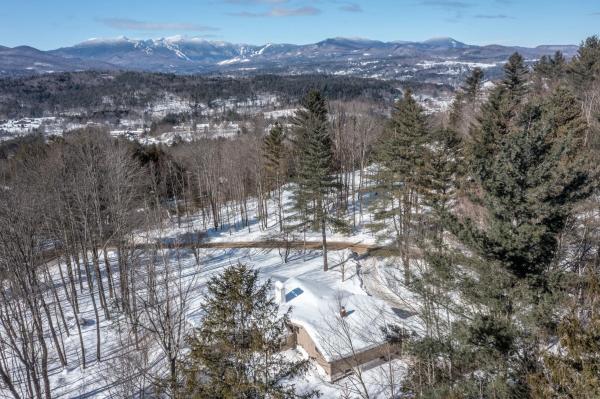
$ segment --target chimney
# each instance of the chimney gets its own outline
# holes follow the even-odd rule
[[[340,309],[340,313],[341,317],[345,317],[347,316],[347,312],[344,306],[343,305]]]
[[[276,281],[275,284],[275,299],[276,303],[280,305],[285,303],[286,301],[285,291],[285,287],[284,283],[280,281]]]

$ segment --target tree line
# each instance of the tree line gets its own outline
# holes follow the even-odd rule
[[[281,104],[296,104],[306,93],[307,88],[315,88],[332,100],[368,100],[378,103],[390,103],[396,91],[394,83],[371,79],[317,75],[304,75],[292,76],[264,75],[237,78],[134,72],[97,72],[89,71],[51,74],[29,77],[0,79],[0,118],[7,119],[34,117],[80,114],[87,119],[122,118],[133,115],[142,115],[148,106],[154,102],[163,100],[167,95],[174,95],[189,103],[192,113],[198,113],[201,105],[216,107],[216,102],[233,98],[243,101],[255,99],[260,95],[276,95]]]
[[[406,289],[420,298],[414,310],[424,322],[425,333],[418,337],[407,336],[399,329],[393,337],[406,340],[412,365],[401,389],[406,394],[417,397],[477,398],[570,397],[592,398],[600,395],[597,382],[600,363],[598,340],[598,259],[598,117],[597,84],[600,61],[600,41],[594,36],[583,42],[578,55],[568,63],[560,53],[542,59],[530,70],[519,53],[512,55],[504,67],[504,76],[486,96],[482,95],[482,71],[475,68],[458,95],[444,125],[433,128],[409,94],[399,102],[388,128],[379,142],[377,179],[382,191],[375,213],[384,235],[394,235],[403,273],[389,273],[399,294]]]

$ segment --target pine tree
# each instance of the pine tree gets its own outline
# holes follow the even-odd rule
[[[415,272],[411,284],[411,290],[418,299],[418,315],[425,327],[418,338],[401,336],[402,330],[397,330],[389,338],[401,339],[404,343],[404,347],[414,360],[404,382],[404,391],[409,395],[419,392],[427,392],[430,397],[452,397],[454,373],[460,368],[454,366],[452,327],[448,319],[448,314],[460,314],[464,311],[454,299],[459,273],[456,267],[458,254],[450,245],[444,234],[443,222],[445,215],[453,210],[456,205],[457,187],[463,167],[462,142],[454,131],[447,130],[438,130],[431,136],[430,151],[424,167],[424,189],[422,199],[423,208],[428,209],[421,221],[424,231],[416,243],[423,257],[414,263]]]
[[[423,166],[422,183],[422,204],[429,209],[431,216],[428,224],[428,229],[434,236],[439,237],[443,228],[439,223],[440,219],[453,207],[453,201],[457,194],[457,185],[463,173],[464,164],[463,153],[463,142],[455,131],[448,129],[442,129],[436,131],[431,135],[427,157]]]
[[[573,96],[564,89],[558,89],[546,103],[529,107],[520,114],[516,130],[497,130],[495,125],[483,121],[476,148],[473,153],[474,176],[484,190],[483,206],[494,211],[486,236],[492,241],[487,244],[493,246],[496,257],[514,264],[512,272],[519,276],[537,273],[551,258],[556,244],[556,235],[562,227],[571,205],[583,183],[584,172],[576,169],[579,165],[569,158],[574,154],[586,124],[581,118],[581,113]],[[537,206],[532,206],[533,191],[537,194]],[[495,119],[495,115],[484,115],[484,118]],[[497,110],[489,108],[490,113]]]
[[[556,51],[554,56],[543,55],[540,59],[534,66],[534,71],[536,79],[536,85],[539,86],[537,90],[542,93],[546,90],[551,90],[555,88],[564,81],[567,69],[567,64],[563,54],[559,51]]]
[[[569,79],[576,91],[577,96],[582,102],[585,117],[588,124],[588,131],[584,140],[584,146],[594,148],[596,155],[600,146],[600,38],[597,36],[593,36],[586,39],[581,45],[577,54],[567,68],[567,74]]]
[[[371,206],[374,216],[375,222],[372,226],[374,230],[384,234],[394,234],[396,246],[403,263],[405,283],[410,280],[410,272],[409,268],[412,234],[415,228],[415,218],[419,210],[419,196],[421,192],[422,176],[424,161],[427,152],[428,134],[426,127],[426,119],[422,108],[414,99],[411,92],[407,90],[403,98],[396,103],[391,122],[377,144],[374,157],[377,164],[377,170],[374,177],[377,182],[377,196]]]
[[[467,78],[459,90],[458,90],[450,112],[449,119],[450,126],[455,129],[464,129],[465,122],[469,122],[470,117],[475,111],[481,92],[484,77],[484,73],[482,69],[477,67],[473,69],[472,73]]]
[[[569,299],[567,306],[568,310],[558,326],[557,334],[561,351],[549,352],[544,357],[545,369],[529,377],[529,382],[532,387],[533,396],[537,398],[600,398],[600,280],[597,270],[589,269],[587,273],[582,277],[584,284],[582,297]]]
[[[222,275],[211,278],[207,285],[207,292],[202,325],[195,336],[190,338],[191,350],[186,368],[187,382],[185,395],[200,398],[307,398],[316,396],[316,392],[297,394],[294,386],[289,381],[304,374],[307,370],[308,365],[307,361],[295,361],[288,358],[280,352],[289,324],[289,313],[280,316],[278,307],[271,294],[271,284],[270,280],[260,285],[258,273],[242,263],[226,269]]]
[[[318,91],[310,91],[302,101],[303,109],[298,110],[293,121],[295,135],[294,139],[297,161],[296,167],[295,186],[293,192],[294,208],[295,214],[294,218],[298,223],[293,228],[321,230],[324,271],[328,270],[326,230],[328,225],[340,229],[345,229],[344,221],[334,216],[330,211],[331,198],[339,188],[338,184],[333,174],[334,169],[332,143],[329,130],[328,114],[326,101]]]
[[[523,57],[518,53],[513,53],[504,67],[505,76],[502,81],[502,85],[507,89],[513,101],[517,100],[523,97],[527,90],[527,82],[528,68],[525,66]]]
[[[465,85],[464,89],[465,95],[468,101],[472,102],[476,101],[477,97],[481,91],[483,81],[484,77],[484,73],[482,69],[478,67],[473,69],[471,74],[465,81]]]
[[[569,91],[559,86],[545,100],[528,94],[521,61],[516,56],[507,66],[507,77],[490,95],[483,107],[477,124],[472,125],[466,160],[470,206],[454,209],[455,204],[468,200],[454,196],[463,190],[450,189],[448,197],[437,195],[441,191],[425,187],[423,200],[434,212],[433,233],[437,222],[439,234],[423,235],[419,242],[423,255],[422,267],[410,287],[421,299],[423,310],[420,315],[427,328],[422,338],[409,340],[407,348],[416,360],[409,373],[406,386],[407,393],[421,397],[530,397],[540,390],[539,380],[549,381],[552,376],[544,368],[542,351],[557,330],[563,271],[556,268],[560,237],[577,204],[591,192],[589,170],[581,144],[586,125],[581,113],[581,106]],[[458,182],[446,174],[444,164],[426,159],[427,176],[439,176],[425,182],[446,181],[451,189]],[[580,326],[572,323],[561,327],[562,331],[576,331]],[[458,239],[463,250],[456,252],[450,243]],[[435,156],[437,145],[430,146],[429,157]],[[595,362],[585,363],[588,371],[594,370]],[[445,234],[450,233],[455,239],[445,242]],[[559,358],[567,362],[580,355],[573,353],[573,358]],[[463,158],[460,153],[446,160]],[[567,378],[577,378],[576,371]]]
[[[483,210],[485,220],[449,216],[447,226],[474,256],[464,261],[470,271],[461,281],[462,298],[476,311],[469,314],[468,320],[456,324],[456,333],[466,368],[480,373],[479,384],[484,386],[485,396],[505,397],[530,395],[527,375],[536,373],[539,367],[540,347],[538,340],[554,300],[549,294],[552,280],[548,274],[557,253],[558,239],[575,204],[589,194],[589,179],[582,155],[578,152],[585,124],[581,117],[581,110],[573,96],[565,89],[558,89],[545,101],[530,101],[510,122],[503,118],[503,98],[513,98],[503,87],[495,93],[485,107],[470,157],[470,173],[478,189],[477,203]]]
[[[557,80],[561,79],[565,76],[566,72],[567,64],[565,57],[561,51],[556,51],[553,58],[551,60],[552,72],[552,76],[551,76],[553,80]]]
[[[597,36],[591,36],[581,43],[578,53],[568,67],[568,73],[575,86],[579,90],[584,90],[594,82],[598,81],[600,78],[600,38]]]

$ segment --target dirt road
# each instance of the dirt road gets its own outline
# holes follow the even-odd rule
[[[260,241],[241,241],[225,242],[193,243],[167,243],[163,246],[170,248],[183,247],[227,249],[234,248],[262,248],[267,249],[274,248],[311,249],[318,250],[322,248],[322,242],[318,241],[294,241],[272,240],[264,240]],[[329,241],[327,245],[328,250],[340,250],[349,249],[360,255],[366,254],[372,251],[383,248],[380,246],[371,244],[347,242]]]

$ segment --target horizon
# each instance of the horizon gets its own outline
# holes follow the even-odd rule
[[[33,0],[26,3],[8,4],[0,14],[0,33],[7,41],[0,44],[7,47],[28,46],[46,50],[72,46],[93,38],[113,38],[122,36],[144,40],[181,36],[216,41],[257,45],[272,43],[280,43],[301,45],[314,43],[331,38],[358,38],[386,42],[401,41],[422,42],[432,38],[449,37],[466,44],[534,47],[542,45],[578,45],[587,37],[597,34],[600,17],[600,5],[591,0],[556,1],[549,4],[541,0],[514,1],[510,0],[488,0],[484,2],[472,2],[468,0],[382,0],[378,2],[362,0],[202,0],[195,2],[184,0],[142,2],[136,0],[123,4],[116,0],[107,0],[101,4],[93,3],[81,4],[74,0],[61,0],[51,3]]]
[[[227,43],[237,45],[262,46],[272,44],[293,45],[298,46],[314,44],[330,40],[342,40],[359,41],[383,43],[425,43],[437,40],[452,40],[462,44],[476,46],[489,46],[498,45],[510,47],[520,47],[533,48],[543,46],[579,46],[581,41],[578,43],[543,43],[533,46],[526,46],[517,44],[513,45],[505,45],[493,42],[476,44],[449,36],[436,36],[416,41],[400,39],[384,40],[368,37],[353,37],[345,36],[325,37],[312,43],[277,42],[273,41],[258,43],[260,42],[239,42],[207,38],[199,36],[176,34],[175,35],[148,37],[132,37],[124,35],[109,37],[92,37],[77,43],[73,43],[61,47],[67,47],[81,45],[90,42],[115,41],[119,40],[140,41],[159,41],[163,40],[168,41],[200,41],[212,43]]]
[[[366,37],[348,37],[344,36],[326,37],[311,43],[275,42],[274,41],[258,43],[259,42],[238,42],[193,36],[189,35],[176,34],[174,35],[149,37],[132,37],[124,35],[109,37],[91,37],[80,42],[63,45],[54,48],[44,49],[25,43],[14,46],[5,46],[2,42],[0,45],[11,48],[26,47],[30,47],[45,51],[51,51],[81,45],[92,42],[106,42],[122,40],[129,41],[181,41],[199,41],[211,43],[224,43],[243,46],[254,46],[258,47],[273,44],[299,46],[317,44],[329,40],[344,40],[374,42],[387,44],[392,43],[406,44],[417,43],[425,43],[437,40],[452,40],[465,45],[482,47],[489,46],[500,46],[511,47],[534,48],[548,46],[580,46],[582,42],[574,43],[559,43],[549,42],[530,46],[518,44],[511,45],[492,42],[475,44],[449,36],[438,36],[416,41],[399,39],[387,40],[383,40]]]

